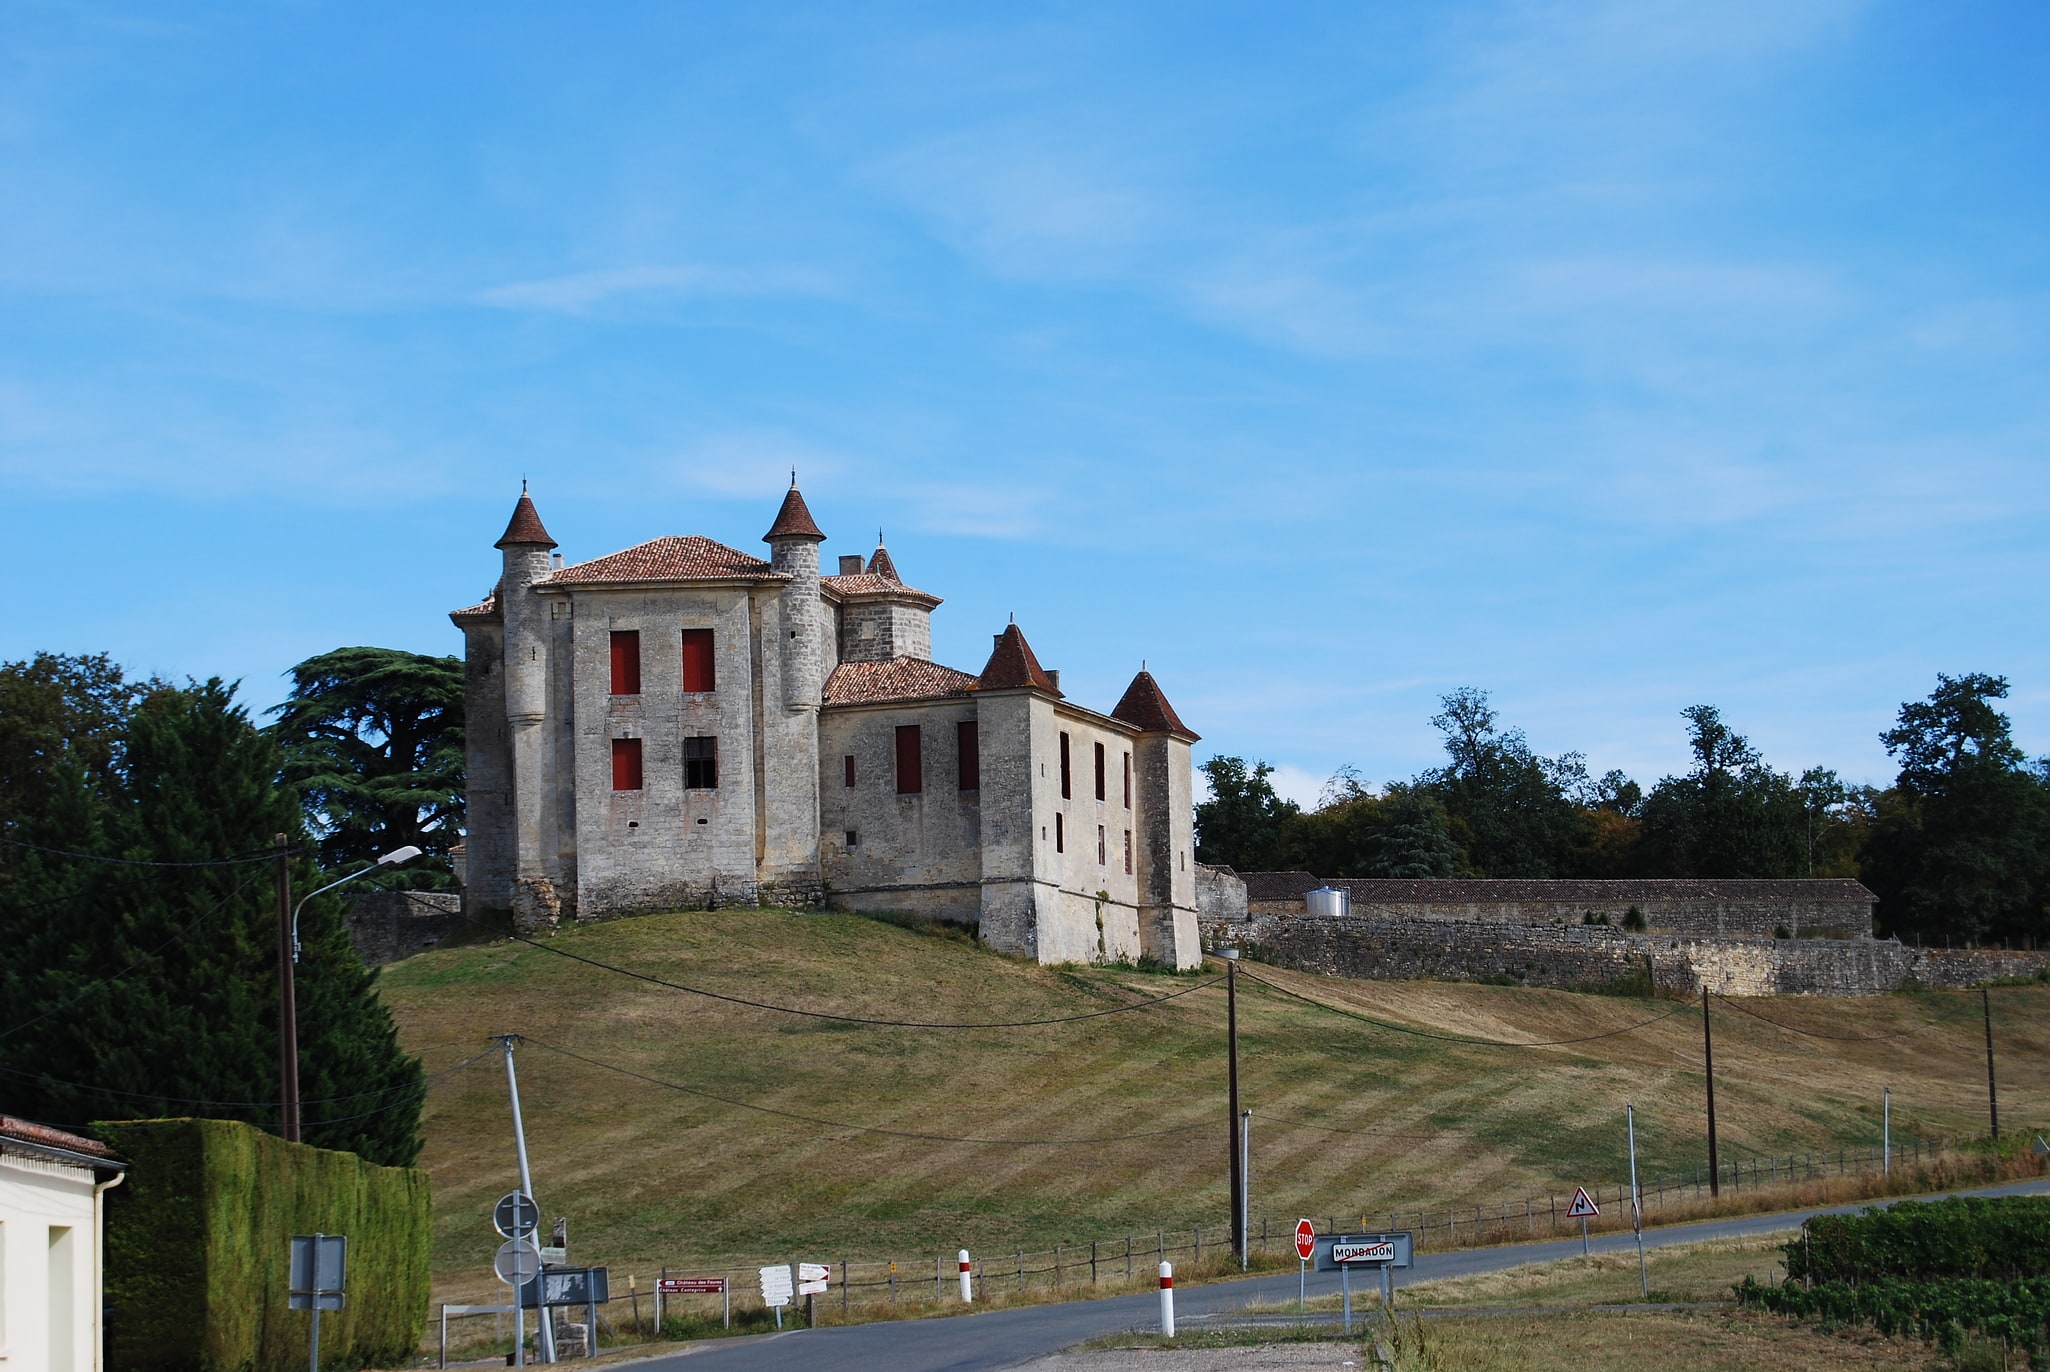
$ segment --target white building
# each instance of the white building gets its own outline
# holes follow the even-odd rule
[[[1013,623],[1000,631],[979,673],[932,662],[929,617],[941,599],[903,583],[887,550],[840,556],[836,573],[822,575],[819,531],[793,481],[767,534],[768,560],[701,536],[669,536],[587,561],[565,563],[524,491],[503,538],[501,576],[487,600],[450,616],[466,636],[468,813],[463,879],[471,912],[508,911],[522,930],[637,911],[761,903],[910,911],[976,923],[990,946],[1046,963],[1153,959],[1176,968],[1198,965],[1190,732],[1145,670],[1107,713],[1068,699]]]
[[[121,1181],[125,1166],[101,1143],[27,1121],[0,1115],[0,1372],[97,1372],[101,1365],[103,1193]]]

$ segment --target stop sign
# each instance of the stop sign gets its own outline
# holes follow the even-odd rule
[[[1313,1223],[1307,1218],[1301,1218],[1295,1228],[1295,1247],[1301,1260],[1307,1261],[1314,1255],[1315,1241],[1315,1233]]]

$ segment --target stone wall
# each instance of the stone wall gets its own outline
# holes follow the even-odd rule
[[[1610,926],[1514,925],[1354,913],[1340,918],[1254,914],[1238,920],[1204,918],[1203,935],[1210,946],[1241,945],[1262,960],[1304,971],[1366,979],[1428,979],[1504,981],[1567,989],[1589,989],[1646,976],[1662,991],[1696,994],[1703,988],[1729,996],[1881,994],[1909,987],[1956,988],[1995,978],[2038,976],[2050,970],[2050,953],[1909,948],[1893,940],[1832,940],[1630,934]]]
[[[351,902],[346,916],[352,944],[365,965],[376,966],[404,959],[437,945],[466,926],[459,896],[453,893],[411,891],[365,893]]]
[[[1206,930],[1223,921],[1244,921],[1248,913],[1247,893],[1245,884],[1230,866],[1213,866],[1197,863],[1195,867],[1195,886],[1199,919]]]

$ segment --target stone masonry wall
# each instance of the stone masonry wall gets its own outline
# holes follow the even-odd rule
[[[1823,940],[1629,934],[1612,927],[1577,925],[1506,925],[1483,921],[1424,920],[1357,913],[1340,918],[1256,914],[1240,920],[1203,920],[1204,941],[1213,946],[1241,944],[1263,960],[1305,971],[1367,979],[1513,980],[1528,985],[1584,989],[1646,974],[1660,990],[1687,993],[1707,989],[1730,996],[1881,994],[1909,987],[1957,988],[1994,978],[2043,975],[2050,966],[2050,953],[1913,949],[1892,940]]]
[[[1837,902],[1786,900],[1766,901],[1672,898],[1662,900],[1545,902],[1526,900],[1454,904],[1368,901],[1347,880],[1334,880],[1327,884],[1351,892],[1354,912],[1396,918],[1519,925],[1579,924],[1587,914],[1606,915],[1611,925],[1620,925],[1633,903],[1646,920],[1650,932],[1692,935],[1772,937],[1782,928],[1791,937],[1870,938],[1872,930],[1871,906]],[[1302,914],[1303,900],[1254,900],[1252,910],[1261,914]]]
[[[362,895],[351,902],[346,916],[352,944],[365,965],[376,966],[404,959],[436,945],[465,926],[460,897],[453,893],[413,891],[379,891]]]

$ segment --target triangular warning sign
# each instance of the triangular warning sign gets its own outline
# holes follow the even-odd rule
[[[1584,1187],[1577,1187],[1568,1212],[1569,1218],[1582,1218],[1597,1217],[1600,1213],[1597,1205]]]

